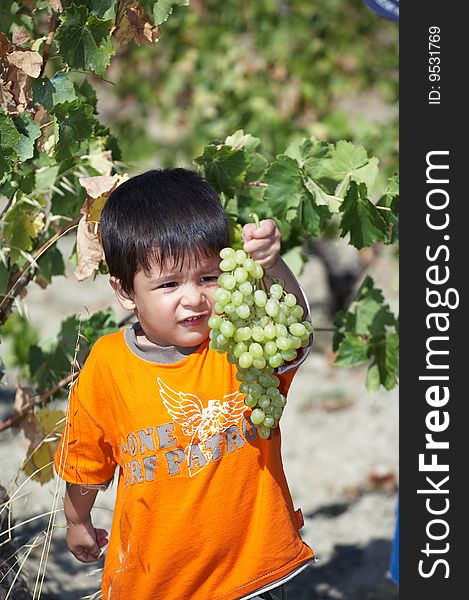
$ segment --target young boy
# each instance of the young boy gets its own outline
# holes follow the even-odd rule
[[[92,525],[90,513],[99,488],[107,486],[119,466],[114,519],[103,573],[102,594],[103,600],[225,600],[285,597],[282,584],[315,560],[312,550],[300,539],[298,521],[282,467],[279,429],[275,429],[268,440],[262,440],[251,422],[236,377],[236,367],[208,347],[208,319],[212,315],[219,271],[219,251],[230,244],[227,218],[214,189],[196,173],[183,169],[150,171],[122,183],[111,195],[102,212],[101,233],[111,284],[122,307],[135,313],[139,322],[124,331],[104,336],[95,344],[71,391],[65,431],[54,461],[58,474],[67,482],[64,510],[67,523],[67,546],[79,561],[96,562],[107,541],[107,532]],[[244,250],[263,266],[267,275],[284,279],[287,291],[295,293],[304,306],[300,286],[279,256],[281,236],[274,222],[266,219],[257,230],[253,223],[243,228]],[[296,369],[280,376],[282,394],[286,394]]]

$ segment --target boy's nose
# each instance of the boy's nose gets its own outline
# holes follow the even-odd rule
[[[196,285],[188,285],[185,286],[183,295],[181,301],[184,306],[199,307],[205,300],[205,296],[202,290]]]

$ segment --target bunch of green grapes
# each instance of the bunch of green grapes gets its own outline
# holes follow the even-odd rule
[[[308,346],[313,327],[309,321],[302,321],[303,311],[294,294],[286,293],[281,283],[274,283],[266,291],[263,268],[243,251],[228,247],[220,251],[220,268],[223,272],[218,279],[220,287],[215,293],[215,315],[211,316],[208,322],[210,329],[210,348],[221,353],[226,353],[229,362],[238,366],[237,380],[241,381],[240,390],[245,396],[245,404],[252,409],[251,419],[262,439],[267,439],[272,429],[277,426],[287,401],[278,389],[280,381],[273,371],[284,363],[295,359],[299,348]]]

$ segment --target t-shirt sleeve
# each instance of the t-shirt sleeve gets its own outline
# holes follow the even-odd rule
[[[85,485],[100,484],[108,481],[113,476],[116,465],[112,446],[97,412],[97,406],[106,407],[106,399],[103,395],[103,383],[92,351],[78,377],[71,388],[68,409],[66,415],[64,431],[58,448],[55,454],[54,463],[57,474],[68,483]]]

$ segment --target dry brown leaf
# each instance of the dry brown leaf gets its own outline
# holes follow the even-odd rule
[[[9,50],[11,45],[9,40],[6,35],[2,32],[0,32],[0,57],[6,55]]]
[[[92,199],[96,199],[106,193],[110,193],[116,186],[119,179],[118,175],[110,176],[103,176],[86,177],[78,179],[83,188],[84,187],[88,194]],[[88,213],[88,210],[84,213],[84,214]]]
[[[24,27],[15,27],[15,28],[12,33],[12,42],[14,45],[21,46],[25,43],[30,40],[30,36],[28,32],[26,31]]]
[[[104,259],[104,252],[97,233],[95,230],[95,224],[86,222],[86,216],[83,216],[79,223],[77,233],[77,266],[75,270],[75,276],[78,281],[83,281],[92,275],[98,267],[100,262]]]
[[[16,390],[14,403],[13,406],[13,410],[18,413],[32,406],[32,396],[28,390],[29,389],[19,386],[18,386]]]
[[[49,4],[55,12],[61,12],[63,11],[63,7],[61,1],[62,0],[48,0]]]
[[[116,26],[112,34],[119,48],[123,48],[132,40],[141,45],[154,45],[158,42],[160,31],[157,26],[152,25],[143,8],[137,0],[122,0],[116,21]]]
[[[110,176],[106,175],[104,176],[99,176],[83,178],[79,179],[80,184],[86,189],[88,196],[79,212],[85,215],[88,223],[98,223],[101,218],[101,212],[111,192],[116,188],[119,183],[120,178],[118,175]]]
[[[36,78],[40,75],[43,59],[41,55],[37,52],[26,50],[16,50],[6,55],[7,60],[10,64],[15,66],[31,77]]]
[[[25,72],[12,65],[1,74],[0,83],[3,92],[2,105],[7,113],[12,114],[23,113],[27,106],[32,99],[31,84],[31,79]]]

